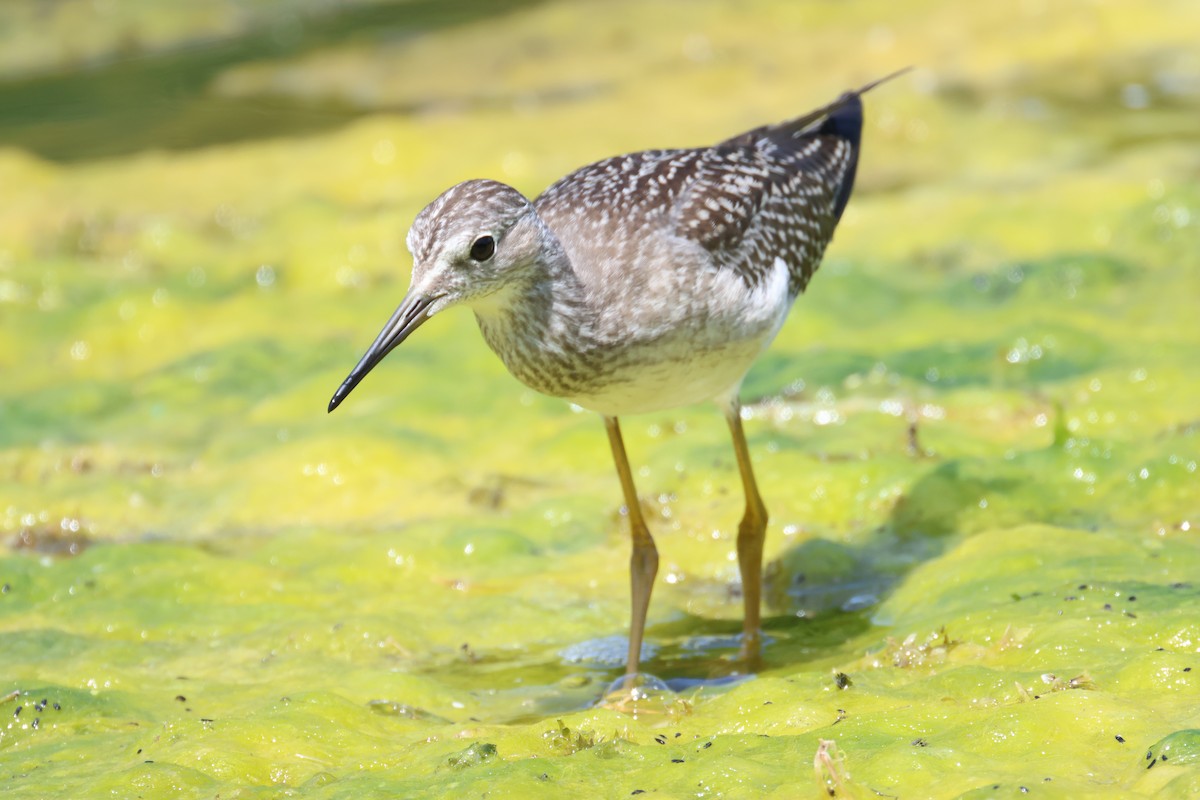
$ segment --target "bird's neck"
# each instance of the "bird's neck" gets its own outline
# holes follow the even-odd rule
[[[544,237],[538,260],[521,268],[521,274],[513,279],[501,290],[473,304],[473,309],[482,328],[502,329],[514,334],[520,330],[524,336],[552,339],[563,333],[570,333],[588,322],[588,306],[586,289],[579,279],[564,248],[551,231],[544,229]]]
[[[587,389],[587,380],[580,366],[593,346],[596,317],[586,292],[562,246],[555,240],[552,247],[544,248],[538,263],[529,267],[527,273],[481,303],[472,304],[478,323],[487,343],[518,379],[540,392],[554,396],[569,397]]]

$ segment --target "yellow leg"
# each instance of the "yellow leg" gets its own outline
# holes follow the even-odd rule
[[[643,518],[617,419],[616,417],[604,417],[615,463],[627,507],[632,537],[631,574],[631,618],[629,651],[626,671],[629,676],[637,673],[649,604],[658,565],[658,554],[653,540]]]
[[[750,668],[756,668],[760,664],[761,648],[761,599],[763,546],[768,515],[758,490],[751,463],[740,414],[740,403],[735,397],[724,410],[732,436],[735,453],[746,500],[746,508],[739,526],[737,547],[744,602],[744,634],[741,656]]]

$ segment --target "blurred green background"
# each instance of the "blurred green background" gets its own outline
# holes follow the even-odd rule
[[[664,797],[1009,797],[1195,796],[1200,793],[1200,563],[1199,396],[1200,4],[1119,2],[575,2],[15,0],[0,5],[0,740],[5,797],[627,797],[637,791]],[[503,371],[465,311],[441,316],[392,355],[332,417],[326,401],[404,294],[410,262],[402,241],[414,214],[448,185],[474,176],[504,179],[531,196],[573,167],[625,150],[705,144],[801,112],[907,64],[913,73],[870,94],[858,188],[824,264],[775,344],[746,380],[747,432],[770,511],[766,670],[730,686],[740,613],[734,546],[741,491],[721,416],[704,407],[625,420],[627,442],[662,557],[644,667],[678,690],[632,708],[593,704],[620,669],[627,612],[628,542],[600,420],[528,391]]]

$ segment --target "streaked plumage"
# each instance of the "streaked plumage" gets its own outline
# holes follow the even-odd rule
[[[757,496],[741,430],[737,392],[745,373],[779,330],[794,300],[808,285],[848,201],[855,177],[862,123],[861,95],[871,84],[801,118],[748,131],[711,147],[648,151],[607,158],[564,176],[532,202],[510,186],[490,180],[470,180],[448,189],[417,216],[407,240],[415,261],[410,293],[329,404],[334,409],[372,367],[422,323],[448,306],[467,305],[473,310],[486,341],[518,379],[534,389],[596,411],[606,418],[634,532],[634,619],[629,668],[634,671],[657,555],[639,512],[616,421],[618,415],[655,411],[707,400],[720,401],[733,432],[747,497],[747,511],[738,536],[747,604],[747,638],[757,649],[758,587],[766,512]]]

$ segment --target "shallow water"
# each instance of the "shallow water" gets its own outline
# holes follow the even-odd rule
[[[0,766],[8,796],[631,796],[849,796],[1187,796],[1199,793],[1200,635],[1197,355],[1200,65],[1189,37],[1200,22],[1195,4],[1071,3],[1003,7],[791,4],[548,4],[483,17],[463,16],[403,33],[404,7],[390,5],[370,36],[312,37],[249,61],[236,48],[258,29],[188,21],[216,43],[199,100],[155,96],[182,141],[138,131],[135,145],[70,144],[70,129],[37,156],[14,133],[0,152],[0,414],[0,700]],[[594,705],[619,669],[627,610],[627,537],[600,421],[523,389],[485,347],[467,312],[442,315],[389,357],[333,416],[324,404],[404,293],[409,263],[402,237],[419,208],[452,181],[487,174],[534,193],[571,167],[624,149],[703,143],[814,106],[848,87],[911,62],[916,72],[871,94],[859,187],[821,271],[745,387],[751,448],[770,512],[766,668],[753,680],[731,680],[740,612],[733,556],[740,488],[723,421],[710,407],[625,420],[627,442],[662,557],[643,667],[675,689],[633,706]],[[153,53],[197,45],[160,17],[140,16],[141,52],[121,51],[120,25],[68,2],[60,15],[21,23],[116,57],[120,69],[163,69]],[[263,125],[189,127],[192,102],[268,108]],[[353,109],[318,126],[295,128],[268,113],[272,104]],[[8,49],[13,82],[73,67]],[[262,4],[272,18],[308,6]]]

